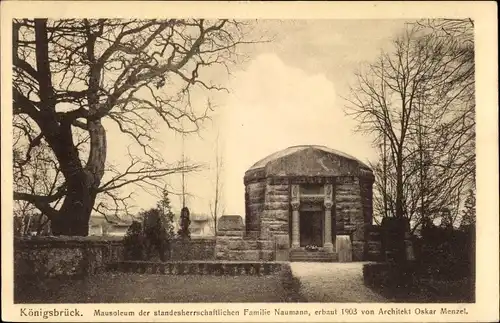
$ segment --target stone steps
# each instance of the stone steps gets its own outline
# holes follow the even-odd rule
[[[322,250],[314,251],[309,251],[300,249],[298,250],[292,250],[290,253],[290,261],[295,262],[333,262],[337,260],[337,253],[330,253]]]

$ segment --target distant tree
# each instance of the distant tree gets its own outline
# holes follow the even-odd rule
[[[213,225],[214,235],[217,235],[217,222],[218,218],[223,212],[223,207],[222,202],[223,198],[222,194],[223,190],[223,185],[222,174],[224,166],[224,160],[220,150],[219,143],[219,132],[216,137],[215,152],[215,173],[213,198],[213,202],[210,202],[210,213],[212,225]]]
[[[465,228],[469,226],[474,225],[476,221],[476,198],[475,193],[473,189],[469,189],[468,194],[464,203],[464,208],[462,211],[462,215],[460,227]]]
[[[14,231],[14,236],[19,237],[23,236],[26,234],[25,230],[24,217],[19,216],[15,216],[14,219],[14,227],[13,225]]]
[[[374,210],[377,215],[409,218],[413,232],[428,217],[439,217],[444,209],[450,212],[445,221],[456,221],[465,190],[473,184],[475,169],[475,110],[474,87],[474,49],[468,41],[459,42],[459,35],[448,35],[428,26],[449,27],[443,20],[436,19],[429,22],[426,28],[423,24],[410,24],[402,34],[395,39],[390,50],[382,51],[379,57],[356,74],[357,80],[352,88],[345,111],[358,121],[358,130],[373,135],[375,145],[379,146],[379,161],[372,164],[375,175]],[[473,30],[473,25],[464,20],[462,29],[468,36]]]
[[[183,207],[181,211],[180,218],[180,228],[178,231],[179,238],[188,239],[190,238],[190,231],[189,227],[191,222],[190,219],[190,213],[188,208],[187,207]]]
[[[453,229],[453,224],[454,220],[452,215],[451,214],[450,210],[446,209],[439,211],[439,216],[441,220],[440,225],[441,228],[449,229]]]
[[[50,222],[48,218],[42,214],[38,213],[23,213],[23,215],[18,215],[14,216],[14,220],[15,236],[30,236],[35,235],[39,236],[44,235],[51,235]]]

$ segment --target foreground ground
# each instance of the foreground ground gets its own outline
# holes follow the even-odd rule
[[[467,297],[462,290],[469,285],[465,282],[447,282],[443,285],[419,283],[418,290],[402,289],[395,291],[374,290],[365,286],[363,282],[363,263],[354,262],[352,263],[291,263],[288,269],[279,274],[264,276],[233,276],[171,275],[124,273],[104,273],[84,279],[46,279],[36,282],[16,284],[15,303],[160,303],[193,302],[297,302],[358,303],[410,302],[414,303],[435,302],[473,302],[473,298]],[[427,285],[434,285],[434,292],[430,291]]]
[[[359,303],[373,302],[380,303],[389,301],[363,284],[363,276],[362,269],[364,263],[359,262],[345,263],[304,263],[298,262],[296,263],[291,263],[291,268],[294,276],[298,278],[300,282],[300,294],[309,302],[361,302]]]
[[[233,277],[184,275],[174,276],[166,275],[122,273],[105,273],[82,280],[66,280],[50,279],[16,290],[15,303],[155,303],[192,302],[284,302],[288,301],[289,293],[284,289],[279,276],[275,275],[265,276],[239,276]]]

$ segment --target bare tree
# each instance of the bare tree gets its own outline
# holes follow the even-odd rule
[[[107,195],[116,207],[127,202],[116,191],[128,184],[164,187],[159,181],[166,175],[193,170],[194,166],[167,164],[151,144],[157,129],[157,120],[162,120],[171,130],[188,133],[197,131],[201,122],[208,117],[208,110],[200,111],[191,103],[191,95],[196,92],[225,90],[220,86],[202,78],[204,68],[221,67],[225,70],[238,58],[237,47],[246,42],[244,24],[231,20],[175,19],[159,20],[81,19],[49,20],[45,19],[17,19],[13,23],[13,125],[23,125],[19,129],[22,139],[14,143],[15,174],[26,180],[15,187],[14,199],[31,203],[51,220],[53,233],[57,235],[87,235],[89,218],[93,208],[107,209],[112,206],[95,203],[99,195]],[[122,133],[132,138],[142,153],[130,152],[130,165],[120,169],[107,163],[107,139],[104,119],[114,122]],[[27,180],[34,182],[36,171],[26,174],[27,167],[37,167],[32,159],[35,150],[40,150],[45,162],[53,165],[44,180],[52,185],[24,185]],[[181,128],[180,124],[187,121],[192,125],[189,129]],[[86,138],[80,145],[79,135]]]
[[[474,90],[470,78],[474,76],[474,66],[465,58],[470,52],[456,49],[455,40],[439,37],[419,25],[408,27],[403,35],[395,40],[393,52],[383,52],[376,63],[370,64],[366,70],[358,73],[356,86],[352,88],[347,113],[355,117],[359,122],[358,130],[373,134],[377,145],[381,147],[381,161],[372,165],[376,175],[374,209],[383,216],[389,214],[410,219],[414,230],[427,217],[433,214],[457,213],[464,187],[473,177],[475,169],[474,154]]]
[[[223,210],[223,206],[222,202],[223,198],[222,194],[223,192],[223,185],[222,174],[224,167],[224,162],[223,155],[220,150],[219,133],[218,131],[216,138],[215,151],[215,167],[214,192],[213,202],[210,202],[210,208],[212,223],[213,221],[214,234],[217,235],[217,223],[218,217],[222,216]]]

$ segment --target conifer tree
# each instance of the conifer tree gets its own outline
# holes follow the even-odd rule
[[[190,238],[190,232],[189,228],[190,224],[190,213],[188,208],[187,207],[183,207],[181,211],[180,220],[180,228],[178,231],[179,238],[188,239]]]
[[[174,218],[174,214],[171,208],[170,199],[168,195],[168,192],[165,188],[162,193],[162,198],[157,204],[157,208],[160,212],[159,213],[161,217],[162,227],[165,233],[165,238],[168,240],[172,239],[174,235],[174,228],[173,224]]]

